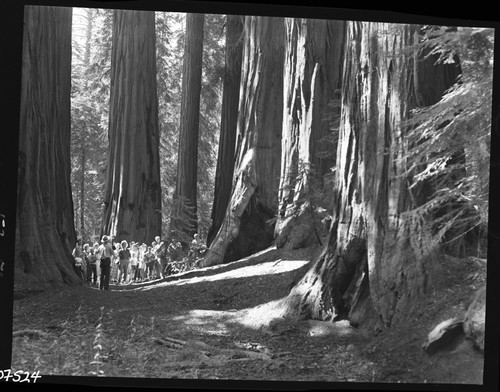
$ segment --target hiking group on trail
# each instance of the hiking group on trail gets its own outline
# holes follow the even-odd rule
[[[74,268],[76,273],[84,282],[101,290],[109,290],[109,284],[128,284],[161,279],[169,275],[186,271],[195,268],[207,250],[206,246],[200,241],[196,233],[186,253],[183,249],[182,243],[173,238],[168,246],[157,235],[149,247],[146,243],[140,244],[134,241],[129,243],[125,240],[115,243],[111,236],[104,235],[101,240],[101,244],[95,242],[91,245],[87,243],[83,244],[81,237],[77,241],[73,253]]]

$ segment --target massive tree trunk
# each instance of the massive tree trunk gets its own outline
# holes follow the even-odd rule
[[[272,243],[274,227],[266,222],[277,213],[277,193],[279,182],[283,94],[284,36],[284,18],[261,17],[249,16],[245,18],[245,39],[243,53],[243,64],[240,95],[238,123],[237,157],[231,197],[223,222],[204,260],[203,266],[208,266],[238,259],[268,247]]]
[[[187,13],[186,18],[186,36],[183,69],[182,92],[178,157],[176,189],[174,196],[174,204],[170,230],[173,236],[185,243],[189,243],[189,241],[197,231],[197,173],[200,103],[204,25],[204,14]]]
[[[346,49],[342,95],[342,112],[337,153],[336,203],[334,216],[327,243],[321,255],[289,294],[285,313],[290,316],[312,318],[347,317],[354,326],[367,321],[378,321],[380,327],[391,325],[408,312],[413,301],[425,292],[428,283],[427,264],[435,255],[435,249],[431,248],[422,221],[408,218],[404,213],[417,204],[419,199],[408,190],[411,179],[404,175],[408,146],[405,138],[406,130],[404,123],[414,106],[430,103],[425,96],[420,103],[416,97],[422,88],[418,76],[423,66],[427,66],[426,81],[433,88],[432,95],[442,95],[446,87],[442,73],[449,73],[447,68],[431,66],[420,58],[414,63],[407,48],[415,42],[418,26],[360,22],[348,22],[347,41],[351,43]]]
[[[70,180],[71,163],[70,158],[70,134],[71,36],[72,8],[25,6],[24,24],[19,151],[15,276],[15,291],[42,289],[64,283],[75,283],[79,281],[73,269],[71,252],[76,241]]]
[[[236,15],[228,15],[226,26],[226,40],[225,69],[223,85],[223,90],[221,124],[219,146],[215,180],[214,199],[212,211],[212,223],[207,236],[207,246],[210,246],[223,221],[225,213],[231,194],[232,183],[235,161],[236,134],[238,114],[243,42],[243,21],[241,16]]]
[[[104,200],[105,207],[102,234],[111,234],[118,240],[124,239],[150,243],[161,231],[161,192],[160,185],[158,107],[156,84],[155,43],[155,25],[154,12],[115,10],[113,18],[113,37],[110,100],[109,135],[109,153],[106,184],[107,188]]]
[[[285,62],[284,94],[285,98],[282,143],[281,174],[279,193],[279,215],[276,227],[276,243],[277,247],[299,248],[321,243],[320,237],[324,231],[320,221],[326,217],[327,206],[321,198],[324,184],[324,177],[330,173],[335,163],[335,157],[333,152],[336,147],[334,140],[333,121],[339,114],[338,105],[333,105],[340,96],[335,94],[340,88],[345,22],[307,19],[286,19],[287,44]]]

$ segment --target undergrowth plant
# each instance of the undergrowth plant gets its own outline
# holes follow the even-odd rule
[[[104,307],[100,307],[100,315],[98,319],[97,324],[95,328],[95,333],[96,331],[95,338],[93,344],[93,348],[95,352],[93,359],[89,364],[95,366],[95,370],[91,371],[90,370],[90,374],[97,376],[104,376],[104,372],[102,368],[104,364],[102,361],[102,357],[101,353],[102,353],[105,340],[103,318],[104,320]]]

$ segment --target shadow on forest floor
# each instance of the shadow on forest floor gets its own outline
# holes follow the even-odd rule
[[[482,356],[471,350],[466,341],[452,353],[443,353],[430,357],[422,351],[421,345],[432,327],[465,306],[473,289],[485,280],[484,262],[448,258],[436,273],[436,290],[424,300],[412,319],[377,335],[372,331],[352,328],[348,322],[292,321],[276,317],[280,300],[287,295],[296,271],[312,258],[312,250],[286,251],[270,249],[245,259],[225,265],[201,269],[147,283],[115,286],[108,293],[86,286],[46,292],[14,302],[13,328],[17,333],[13,341],[13,369],[37,369],[44,375],[102,376],[139,378],[146,386],[150,379],[155,379],[155,385],[163,386],[162,380],[175,378],[192,380],[203,379],[326,382],[481,383],[482,371]]]

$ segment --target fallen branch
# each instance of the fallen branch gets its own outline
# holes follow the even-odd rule
[[[231,361],[234,357],[266,360],[272,360],[271,356],[265,353],[258,352],[242,349],[244,350],[232,349],[225,349],[212,346],[200,341],[190,341],[188,342],[168,337],[161,338],[152,338],[153,341],[157,343],[165,346],[171,349],[178,350],[184,349],[198,351],[205,356],[226,355]]]
[[[31,338],[50,338],[51,336],[50,334],[39,330],[26,329],[24,330],[14,331],[12,335],[13,339],[15,337],[22,337],[27,336]]]
[[[152,338],[152,340],[156,343],[160,344],[172,349],[180,349],[184,348],[187,342],[185,341],[175,339],[167,337],[165,338]]]

